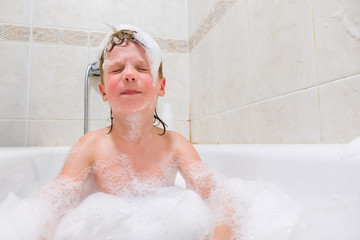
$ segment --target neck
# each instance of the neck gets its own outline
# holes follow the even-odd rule
[[[111,132],[114,136],[125,143],[130,144],[138,144],[149,139],[153,136],[154,132],[153,121],[153,114],[146,114],[142,111],[138,112],[128,113],[113,113],[114,120],[113,123],[113,128]]]

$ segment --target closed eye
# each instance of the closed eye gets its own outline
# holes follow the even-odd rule
[[[121,68],[113,70],[110,72],[115,73],[119,73],[123,71],[124,69],[125,68]]]
[[[146,68],[143,68],[139,67],[138,70],[142,72],[147,72],[150,71]]]

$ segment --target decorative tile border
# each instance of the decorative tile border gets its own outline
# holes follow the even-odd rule
[[[170,52],[187,53],[188,51],[188,43],[186,40],[182,40],[166,39],[154,38],[155,40],[159,45],[162,51],[166,52]]]
[[[0,25],[0,40],[20,41],[29,41],[30,39],[30,27],[26,26],[22,26],[6,25]]]
[[[101,32],[93,32],[55,28],[37,27],[14,25],[0,25],[0,41],[13,41],[47,43],[61,45],[82,46],[97,47],[100,43],[107,33]],[[175,53],[186,53],[194,48],[216,25],[226,14],[229,9],[233,7],[237,0],[217,0],[210,10],[208,15],[203,19],[198,27],[193,34],[189,37],[188,41],[184,40],[170,39],[155,38],[163,52]]]
[[[190,37],[188,41],[189,45],[189,51],[190,51],[207,35],[226,14],[233,6],[237,1],[238,0],[217,0],[210,10],[209,14],[203,19],[195,31]]]
[[[87,46],[88,40],[88,33],[84,31],[63,30],[61,29],[48,28],[34,27],[32,33],[34,42],[51,43],[68,45],[83,46]]]
[[[0,41],[14,41],[43,43],[47,43],[59,45],[82,46],[97,47],[101,42],[107,33],[103,32],[90,32],[77,30],[61,29],[57,28],[35,27],[12,25],[0,25]],[[188,53],[188,44],[186,40],[166,39],[159,38],[155,38],[161,48],[163,52],[178,53]]]
[[[98,47],[107,34],[108,33],[98,32],[90,32],[89,41],[89,46],[94,47]]]

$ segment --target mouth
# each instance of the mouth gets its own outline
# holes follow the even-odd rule
[[[134,95],[142,93],[141,92],[141,91],[130,89],[128,89],[123,91],[122,90],[121,95]]]

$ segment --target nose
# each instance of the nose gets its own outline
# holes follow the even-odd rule
[[[127,82],[132,82],[136,80],[137,79],[134,69],[133,69],[129,67],[129,68],[126,69],[126,72],[124,76],[124,80]]]
[[[135,77],[126,77],[125,80],[128,81],[135,81]]]

